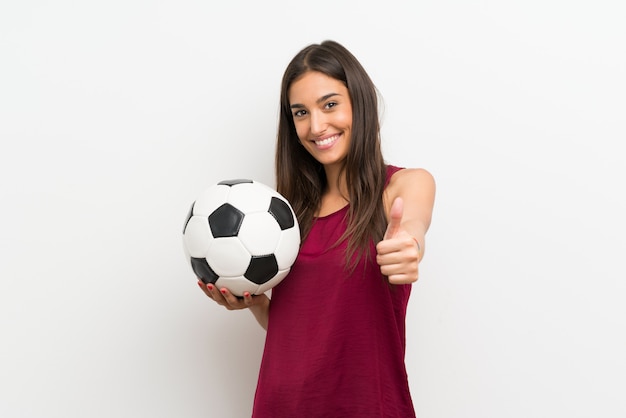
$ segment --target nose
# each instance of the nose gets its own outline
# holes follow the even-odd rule
[[[313,136],[319,136],[325,132],[327,128],[328,124],[326,119],[326,115],[319,111],[314,111],[316,112],[311,112],[310,117],[310,131]]]

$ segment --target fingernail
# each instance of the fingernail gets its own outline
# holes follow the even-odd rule
[[[226,292],[226,289],[221,289],[221,293],[224,294],[226,294],[227,290]]]
[[[244,292],[244,297],[246,297],[247,298],[251,296],[249,292]]]
[[[207,284],[207,286],[208,290],[212,291],[213,289],[213,285],[211,284]]]

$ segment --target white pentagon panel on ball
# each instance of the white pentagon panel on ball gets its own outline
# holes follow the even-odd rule
[[[259,286],[242,276],[235,277],[221,277],[216,281],[216,285],[218,289],[225,287],[231,291],[234,295],[239,296],[243,296],[244,292],[249,292],[253,295],[257,294]]]
[[[254,182],[252,183],[241,183],[233,186],[228,198],[228,202],[246,214],[259,211],[267,211],[270,204],[271,198],[273,196],[269,187],[261,183]]]
[[[191,256],[187,247],[187,245],[185,241],[185,238],[184,233],[182,237],[183,245],[184,256],[188,263],[189,264],[191,265]]]
[[[243,275],[248,267],[251,258],[250,254],[237,237],[227,237],[213,240],[207,253],[206,258],[210,266],[218,276],[226,276],[230,277]]]
[[[209,226],[207,217],[203,216],[192,216],[187,223],[183,236],[185,246],[188,252],[191,257],[200,258],[206,257],[210,245],[213,238]]]
[[[194,204],[193,211],[193,215],[201,215],[208,216],[217,208],[227,201],[231,188],[231,186],[216,184],[209,187],[202,192],[196,200]]]
[[[267,255],[273,253],[280,238],[281,232],[280,227],[272,215],[267,212],[246,213],[238,234],[239,239],[252,255]]]
[[[281,231],[280,238],[274,252],[278,265],[279,269],[286,269],[291,267],[296,260],[300,247],[300,233],[298,225],[296,223],[294,227]]]
[[[265,283],[259,286],[256,294],[261,294],[266,292],[277,285],[279,283],[286,277],[290,270],[290,268],[286,268],[288,269],[281,270],[271,279]]]
[[[268,189],[272,196],[280,199],[284,201],[286,201],[286,199],[279,193],[275,190],[267,186]]]

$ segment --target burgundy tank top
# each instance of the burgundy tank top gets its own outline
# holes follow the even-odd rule
[[[297,259],[289,275],[272,290],[268,327],[254,403],[253,418],[350,418],[386,417],[407,418],[415,416],[409,389],[404,359],[405,353],[405,318],[411,285],[390,285],[382,275],[375,259],[375,243],[370,243],[370,260],[363,258],[352,274],[344,269],[345,240],[338,246],[332,246],[346,230],[347,206],[340,210],[327,216],[316,218],[308,237],[303,242]],[[387,166],[387,184],[392,174],[401,168]]]

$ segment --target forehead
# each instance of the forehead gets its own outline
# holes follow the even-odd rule
[[[330,93],[334,93],[347,96],[348,92],[347,88],[341,81],[316,71],[310,71],[305,73],[294,81],[290,86],[288,95],[290,103],[299,103],[314,102],[318,99]]]

